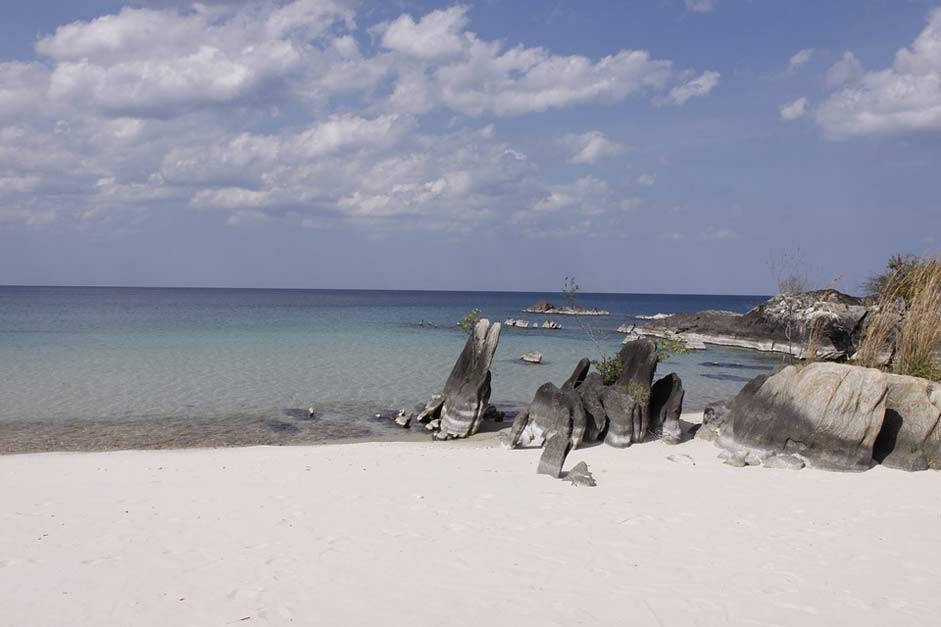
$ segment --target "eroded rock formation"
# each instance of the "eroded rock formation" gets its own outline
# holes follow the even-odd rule
[[[518,415],[509,434],[507,444],[510,448],[543,446],[544,450],[539,463],[538,472],[559,478],[567,453],[585,442],[595,442],[603,438],[610,446],[623,447],[643,441],[651,430],[659,434],[663,428],[669,441],[680,441],[679,416],[682,410],[683,390],[679,376],[672,374],[654,384],[653,379],[657,364],[656,344],[648,339],[641,339],[623,346],[618,356],[621,362],[621,374],[613,384],[605,385],[599,373],[589,373],[590,363],[587,358],[581,360],[567,381],[558,387],[551,383],[544,384],[537,391],[531,404]]]
[[[441,421],[434,438],[441,439],[466,437],[477,433],[481,421],[488,410],[491,391],[491,379],[490,366],[499,341],[501,325],[482,318],[476,325],[446,382],[443,392],[432,397],[416,418],[420,423],[430,423],[436,420]]]

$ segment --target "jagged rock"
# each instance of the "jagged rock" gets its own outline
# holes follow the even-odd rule
[[[417,417],[421,423],[440,418],[440,427],[435,435],[435,439],[460,438],[475,434],[488,407],[491,390],[491,378],[490,367],[499,340],[501,325],[483,318],[476,324],[450,374],[442,393],[434,395]]]
[[[395,423],[401,427],[405,428],[409,428],[413,416],[404,409],[400,410],[395,419]]]
[[[652,340],[644,339],[624,345],[618,355],[622,365],[622,371],[617,381],[602,393],[601,400],[608,418],[608,430],[605,441],[609,445],[617,447],[626,447],[643,440],[649,427],[651,390],[654,372],[657,365],[656,345]]]
[[[505,413],[493,405],[488,405],[484,413],[483,419],[490,420],[496,422],[503,422],[505,417]]]
[[[765,460],[763,464],[764,467],[769,468],[793,470],[799,470],[805,468],[805,463],[798,457],[794,455],[773,455]]]
[[[441,422],[440,419],[433,419],[425,424],[425,428],[430,431],[437,431],[440,427]]]
[[[507,444],[511,448],[535,446],[545,446],[537,472],[559,478],[567,452],[580,444],[587,428],[587,418],[576,388],[586,377],[590,364],[587,359],[582,359],[568,379],[560,388],[551,383],[544,383],[537,391],[531,404],[518,415],[508,436]]]
[[[587,416],[587,423],[584,441],[594,442],[598,441],[604,433],[607,426],[607,416],[601,398],[605,388],[602,376],[596,372],[591,372],[585,377],[583,382],[578,386],[576,390],[581,400]]]
[[[586,462],[582,461],[577,464],[569,471],[564,475],[564,480],[570,482],[574,485],[579,486],[593,487],[597,485],[591,473]]]
[[[909,471],[924,470],[930,468],[941,469],[941,394],[941,385],[924,379],[908,376],[888,374],[886,378],[888,389],[885,417],[882,428],[875,442],[873,454],[874,459],[886,466]]]
[[[790,366],[770,376],[762,375],[746,385],[729,406],[725,424],[719,427],[717,441],[719,445],[734,452],[754,452],[760,455],[787,454],[798,453],[816,467],[837,470],[867,470],[872,463],[875,440],[881,429],[886,410],[888,391],[885,375],[878,370],[830,363],[814,363],[801,368]]]
[[[744,467],[747,465],[746,460],[746,454],[743,452],[734,452],[727,455],[724,461],[724,464],[734,467]]]
[[[531,364],[540,364],[543,358],[543,354],[538,351],[531,351],[523,354],[521,357],[521,361]]]
[[[547,320],[542,323],[542,328],[556,330],[562,329],[562,325],[554,321]]]
[[[683,312],[636,328],[635,333],[657,337],[678,337],[695,346],[711,344],[785,353],[803,358],[809,335],[815,325],[819,325],[818,359],[833,360],[844,358],[856,352],[869,309],[862,300],[831,289],[775,296],[743,315],[732,312],[719,311]]]
[[[619,333],[630,334],[634,333],[637,325],[635,324],[626,324],[626,323],[619,326],[616,331]]]
[[[695,433],[695,438],[707,441],[715,441],[718,437],[720,428],[726,423],[728,412],[728,402],[724,401],[707,406],[704,410],[702,421],[700,426]]]
[[[694,466],[696,465],[695,461],[691,456],[684,454],[675,454],[667,457],[667,460],[678,464],[685,465]]]
[[[682,431],[680,423],[680,416],[682,412],[682,405],[685,393],[680,377],[675,373],[670,373],[656,382],[652,387],[650,404],[651,422],[651,429],[660,432],[662,440],[668,444],[678,444],[682,438]]]

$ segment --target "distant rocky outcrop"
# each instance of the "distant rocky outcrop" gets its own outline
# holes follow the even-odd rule
[[[596,309],[589,309],[578,305],[558,307],[548,301],[540,301],[522,311],[526,313],[531,313],[551,315],[597,316],[606,316],[611,314],[608,311]]]
[[[839,360],[852,356],[856,351],[863,332],[865,318],[870,310],[863,300],[829,289],[801,293],[777,295],[744,314],[724,311],[704,311],[692,313],[678,313],[631,329],[632,334],[657,337],[678,337],[686,341],[689,348],[698,348],[705,344],[712,344],[784,353],[803,358],[812,332],[817,336],[816,359]]]
[[[713,441],[728,452],[728,463],[795,468],[805,463],[828,470],[863,471],[878,463],[905,470],[941,469],[941,384],[913,377],[888,374],[876,369],[841,364],[817,362],[803,367],[789,366],[769,375],[760,375],[747,384],[732,401],[706,408],[697,437]]]
[[[664,433],[667,442],[679,442],[679,416],[682,410],[683,392],[682,383],[677,375],[671,374],[657,382],[653,382],[658,359],[654,341],[641,339],[622,347],[618,355],[622,368],[620,376],[612,385],[605,385],[599,373],[589,373],[591,362],[586,358],[582,359],[567,380],[559,387],[546,382],[537,391],[531,404],[518,415],[508,436],[507,444],[510,448],[525,447],[545,447],[537,469],[539,473],[559,477],[568,452],[586,441],[597,441],[603,438],[610,446],[623,447],[643,441],[651,431],[657,434]]]
[[[502,324],[506,327],[527,328],[539,329],[540,328],[554,330],[558,330],[562,329],[562,325],[552,320],[546,320],[540,325],[538,321],[531,324],[528,320],[520,319],[515,319],[509,318]]]
[[[490,366],[499,341],[501,325],[482,318],[476,325],[448,378],[442,394],[435,394],[415,419],[423,424],[438,421],[438,429],[435,435],[436,439],[460,438],[475,434],[478,430],[481,421],[488,410],[491,391],[491,379]]]

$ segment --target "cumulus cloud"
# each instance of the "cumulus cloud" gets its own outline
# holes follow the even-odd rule
[[[826,76],[826,81],[829,86],[836,87],[849,83],[857,81],[864,73],[863,66],[856,56],[851,52],[847,51],[840,60],[828,69]]]
[[[285,219],[317,229],[354,225],[373,230],[422,228],[466,232],[484,220],[500,220],[538,230],[541,223],[515,214],[548,214],[555,205],[566,218],[556,228],[581,228],[638,203],[598,178],[551,186],[525,153],[498,137],[492,125],[471,118],[530,114],[588,103],[617,102],[629,97],[667,98],[677,105],[711,90],[709,71],[698,77],[642,50],[620,50],[602,58],[555,54],[548,49],[483,40],[472,31],[467,7],[456,6],[419,16],[404,15],[376,25],[358,25],[355,0],[223,1],[193,3],[151,0],[94,19],[66,24],[36,40],[37,61],[0,61],[0,220],[38,226],[57,221],[86,225],[140,223],[151,212],[184,209],[217,213],[226,224],[246,226],[269,219]],[[599,131],[568,137],[572,162],[589,164],[627,150]],[[437,111],[453,116],[454,123],[443,132],[425,114]]]
[[[652,174],[642,174],[638,176],[636,181],[639,185],[648,186],[653,186],[656,182],[656,175]]]
[[[713,71],[706,71],[701,75],[671,89],[667,95],[660,102],[663,104],[678,106],[685,104],[691,98],[704,96],[709,94],[719,83],[720,73]]]
[[[789,121],[798,119],[802,117],[806,114],[807,104],[807,97],[801,97],[790,103],[782,106],[778,109],[782,120]]]
[[[574,164],[592,164],[601,159],[620,155],[626,151],[626,147],[609,139],[601,131],[591,131],[581,134],[569,134],[562,137],[562,142],[571,152],[568,162]]]
[[[786,76],[791,76],[797,73],[797,71],[806,64],[813,58],[815,51],[809,48],[807,49],[802,49],[790,57],[788,69],[785,71]]]
[[[854,57],[844,57],[842,64],[830,77],[836,83],[850,81],[840,89],[827,98],[816,111],[816,121],[827,134],[836,139],[863,136],[887,136],[921,132],[941,133],[941,8],[931,11],[927,25],[910,47],[899,50],[891,67],[881,70],[860,73],[861,69]]]

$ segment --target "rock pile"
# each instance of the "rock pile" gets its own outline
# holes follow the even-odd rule
[[[653,383],[658,359],[654,342],[644,339],[624,345],[618,355],[622,369],[619,378],[612,385],[605,385],[600,373],[589,373],[591,363],[586,357],[580,361],[569,378],[559,387],[547,382],[537,390],[531,404],[518,415],[509,434],[507,443],[510,448],[538,446],[545,447],[539,463],[538,472],[559,478],[567,452],[585,442],[603,439],[610,446],[625,447],[644,440],[650,431],[662,434],[666,442],[677,443],[681,434],[679,422],[684,392],[679,376],[671,374]]]

